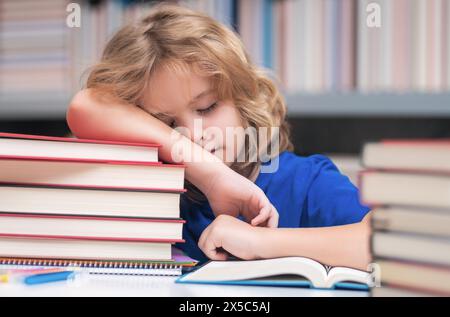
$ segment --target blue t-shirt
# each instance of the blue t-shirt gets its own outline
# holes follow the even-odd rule
[[[358,189],[351,183],[347,176],[342,175],[332,161],[324,155],[314,155],[307,157],[302,157],[288,151],[284,151],[279,155],[278,169],[271,173],[260,173],[254,183],[263,190],[270,201],[276,208],[279,214],[279,228],[317,227],[334,226],[360,222],[370,209],[359,201]],[[194,203],[182,194],[180,206],[182,218],[186,220],[183,230],[183,236],[185,243],[176,245],[181,249],[185,251],[189,256],[202,262],[208,260],[197,244],[203,231],[215,218],[211,208],[208,203],[200,204]],[[270,161],[262,164],[268,165]]]

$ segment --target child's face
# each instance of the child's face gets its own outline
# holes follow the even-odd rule
[[[242,147],[242,134],[237,127],[243,128],[242,121],[238,111],[233,102],[229,100],[218,100],[216,93],[212,89],[211,80],[207,77],[203,77],[191,72],[183,75],[175,74],[163,68],[161,68],[153,74],[143,98],[143,108],[173,128],[184,128],[188,131],[178,130],[183,134],[224,161],[228,165],[235,160]],[[234,131],[234,137],[227,137],[227,130],[229,135],[233,135],[228,131]],[[233,142],[240,145],[233,146]]]

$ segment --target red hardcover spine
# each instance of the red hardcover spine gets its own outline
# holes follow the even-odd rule
[[[14,160],[37,161],[51,161],[73,163],[96,163],[101,164],[124,165],[154,166],[168,168],[176,167],[177,168],[186,166],[183,164],[167,164],[160,162],[150,162],[128,161],[117,161],[111,160],[91,159],[69,158],[59,158],[39,156],[24,156],[4,155],[0,155],[0,160]]]
[[[81,184],[68,184],[60,185],[62,184],[27,182],[28,183],[12,182],[6,182],[0,181],[0,186],[30,187],[52,188],[71,189],[78,189],[101,190],[106,190],[129,191],[134,191],[157,192],[182,193],[186,192],[188,190],[183,188],[178,189],[162,188],[131,187],[107,186],[79,185]]]
[[[145,222],[168,223],[186,223],[186,221],[182,219],[174,219],[152,218],[147,218],[125,217],[112,217],[90,216],[86,216],[78,215],[70,216],[66,215],[34,214],[14,213],[6,212],[4,213],[0,212],[0,217],[9,217],[32,218],[37,218],[60,219],[79,219],[93,221],[113,221],[136,222]]]
[[[26,238],[39,239],[62,240],[72,240],[95,241],[101,241],[124,242],[131,242],[154,243],[172,243],[170,244],[179,243],[183,243],[186,241],[183,239],[147,239],[125,238],[103,237],[94,237],[72,236],[62,236],[54,235],[56,236],[42,235],[36,235],[32,234],[28,235],[24,234],[8,234],[0,233],[0,237],[11,238]]]

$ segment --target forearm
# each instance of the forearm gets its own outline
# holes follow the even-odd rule
[[[370,256],[369,241],[370,234],[369,215],[367,215],[362,222],[353,224],[332,227],[312,228],[257,228],[262,232],[260,240],[256,249],[259,250],[259,257],[264,258],[270,258],[292,256],[301,256],[311,258],[325,264],[333,266],[346,266],[366,270],[371,260]]]
[[[182,146],[188,152],[180,152],[179,162],[186,165],[186,178],[204,192],[209,186],[208,182],[215,176],[220,169],[228,168],[220,159],[157,119],[136,106],[119,102],[106,96],[94,95],[92,90],[84,90],[77,94],[69,107],[67,115],[67,121],[72,132],[80,138],[146,143],[158,143],[162,145],[159,152],[161,160],[168,162],[173,162],[172,151],[175,145]],[[191,159],[202,157],[210,163],[207,164]]]

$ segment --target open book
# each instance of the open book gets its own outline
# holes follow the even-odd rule
[[[325,266],[318,262],[308,258],[300,257],[287,257],[274,259],[249,261],[210,261],[193,272],[183,275],[176,282],[181,283],[218,284],[243,285],[280,286],[292,286],[318,288],[338,288],[364,290],[368,290],[371,280],[370,273],[350,268]]]

